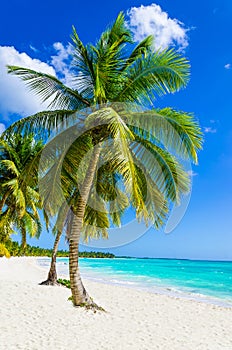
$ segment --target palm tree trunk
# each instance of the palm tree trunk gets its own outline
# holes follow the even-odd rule
[[[26,231],[24,227],[23,226],[21,232],[22,238],[21,243],[21,247],[23,250],[24,252],[25,250],[27,245],[26,238]]]
[[[91,299],[84,287],[81,278],[79,268],[78,258],[79,246],[80,235],[82,226],[82,219],[79,211],[78,215],[73,215],[71,226],[71,236],[76,238],[71,238],[69,242],[69,264],[70,282],[72,294],[72,301],[75,306],[87,305],[91,305],[92,303]]]
[[[86,204],[88,200],[89,195],[93,181],[99,157],[100,153],[100,145],[94,147],[93,153],[86,173],[86,174],[81,190],[81,195],[76,208],[73,211],[73,215],[71,223],[69,243],[69,264],[70,282],[72,294],[72,300],[74,305],[77,306],[87,305],[96,307],[86,291],[83,285],[80,275],[78,263],[78,258],[79,244],[83,222]]]
[[[51,260],[50,269],[48,275],[47,280],[44,281],[39,284],[41,285],[59,285],[59,283],[57,281],[56,262],[56,257],[59,243],[62,232],[63,231],[58,231],[56,235],[56,236],[53,247],[52,256]]]

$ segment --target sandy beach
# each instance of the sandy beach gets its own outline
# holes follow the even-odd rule
[[[36,258],[0,258],[0,349],[41,350],[45,349],[58,350],[67,349],[72,350],[115,350],[123,349],[140,350],[146,349],[153,350],[232,350],[232,309],[217,306],[195,301],[180,299],[164,295],[156,295],[119,286],[107,285],[85,280],[84,282],[90,294],[98,304],[107,309],[106,313],[87,311],[81,308],[74,308],[68,299],[71,291],[63,287],[57,287],[39,286],[38,283],[46,278],[46,272],[36,264]]]

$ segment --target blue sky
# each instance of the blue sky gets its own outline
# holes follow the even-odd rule
[[[70,41],[71,26],[74,24],[81,39],[86,43],[90,41],[94,42],[109,22],[113,21],[121,9],[128,13],[128,20],[134,31],[134,37],[140,39],[146,34],[155,34],[157,45],[165,47],[169,43],[184,52],[191,62],[191,81],[186,89],[173,95],[163,97],[156,102],[159,107],[170,106],[182,110],[195,113],[204,132],[204,148],[199,155],[199,165],[193,168],[193,188],[189,206],[181,222],[171,234],[167,235],[162,230],[158,231],[151,229],[140,238],[129,244],[109,250],[118,255],[210,259],[232,259],[232,217],[231,213],[232,203],[232,129],[231,106],[232,58],[231,38],[232,34],[232,2],[228,0],[187,0],[140,1],[127,0],[114,2],[102,1],[70,1],[65,4],[59,0],[46,2],[42,0],[33,4],[24,0],[20,2],[13,0],[1,4],[0,25],[0,132],[20,115],[26,116],[44,108],[35,97],[28,93],[23,84],[15,78],[6,75],[5,67],[7,63],[25,66],[62,76],[65,82],[69,81],[68,68],[66,64],[69,54],[68,42]],[[30,242],[44,246],[52,246],[53,237],[44,231],[40,241],[31,240]]]

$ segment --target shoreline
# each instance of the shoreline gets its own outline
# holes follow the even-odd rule
[[[228,301],[225,301],[222,299],[201,294],[196,294],[175,289],[175,291],[173,287],[160,287],[156,286],[152,289],[148,287],[137,286],[133,286],[129,284],[121,282],[115,282],[94,278],[85,275],[82,279],[87,280],[97,283],[108,285],[117,286],[134,290],[138,291],[142,293],[145,292],[154,295],[162,295],[181,300],[189,300],[221,307],[223,308],[232,309],[232,303]],[[67,278],[67,276],[61,276],[61,278]]]
[[[37,284],[46,278],[47,271],[38,267],[36,263],[36,258],[23,257],[19,258],[0,258],[0,316],[1,322],[0,343],[3,349],[38,350],[42,349],[55,350],[62,350],[66,348],[70,350],[127,350],[165,350],[169,349],[176,350],[192,349],[197,350],[230,350],[232,346],[232,330],[231,326],[232,310],[214,305],[162,295],[157,295],[120,286],[98,283],[84,279],[84,284],[96,303],[106,309],[106,313],[88,311],[82,308],[74,308],[68,298],[71,294],[69,289],[62,287],[41,286]]]
[[[145,292],[157,295],[164,295],[176,298],[190,300],[215,305],[226,308],[232,308],[232,301],[226,299],[211,295],[204,294],[199,292],[197,293],[191,292],[187,290],[183,287],[174,285],[166,285],[165,283],[162,285],[154,285],[150,286],[145,284],[137,283],[137,284],[133,281],[124,280],[117,276],[104,275],[104,271],[101,277],[93,273],[92,275],[86,272],[81,269],[81,274],[83,279],[91,281],[98,283],[115,286],[119,286],[143,292]],[[59,272],[59,259],[64,259],[64,257],[57,257],[57,265],[58,277],[62,278],[69,279],[68,273],[63,274],[61,269]],[[44,266],[37,263],[38,266],[48,271],[48,265]],[[39,260],[43,260],[50,259],[50,257],[39,257],[38,261]],[[82,257],[81,260],[86,258]],[[94,258],[87,258],[90,259],[96,259]]]

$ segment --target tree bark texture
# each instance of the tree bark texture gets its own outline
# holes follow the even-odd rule
[[[82,185],[80,198],[73,214],[71,225],[70,233],[69,246],[69,266],[70,280],[72,295],[73,304],[76,306],[89,305],[95,305],[89,296],[84,287],[81,278],[79,270],[78,261],[79,243],[81,235],[81,231],[83,226],[83,221],[84,217],[85,209],[93,182],[95,174],[100,153],[100,144],[94,147],[93,153],[86,173],[86,175]]]

